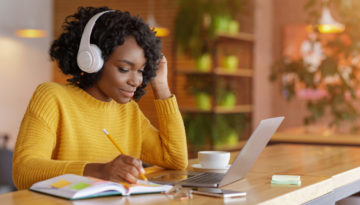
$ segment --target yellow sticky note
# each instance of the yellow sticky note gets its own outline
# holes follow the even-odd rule
[[[72,183],[66,180],[62,179],[63,180],[60,180],[52,184],[51,183],[51,187],[57,188],[61,188],[66,186]]]

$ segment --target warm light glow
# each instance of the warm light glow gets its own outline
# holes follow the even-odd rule
[[[160,26],[156,23],[154,15],[149,15],[147,21],[147,23],[151,28],[152,29],[156,32],[156,36],[159,37],[164,37],[168,35],[169,35],[170,32],[169,29],[168,29],[164,27]]]
[[[342,32],[345,30],[345,26],[342,24],[334,20],[332,16],[331,15],[330,10],[326,7],[324,7],[322,12],[322,16],[321,16],[318,28],[319,32],[324,33],[337,33]]]
[[[343,32],[345,30],[345,26],[341,25],[335,25],[325,24],[321,24],[323,25],[319,25],[318,28],[319,32],[324,33],[336,33]]]
[[[42,38],[46,36],[47,35],[46,31],[37,29],[20,29],[15,32],[16,35],[23,38]]]
[[[159,37],[163,37],[168,36],[170,32],[169,29],[168,29],[164,27],[156,27],[154,28],[153,28],[156,33],[156,36]]]

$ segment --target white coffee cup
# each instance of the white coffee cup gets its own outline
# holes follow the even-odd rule
[[[204,168],[215,169],[224,168],[229,164],[230,158],[230,152],[218,151],[199,151],[198,153],[198,157],[201,167]]]

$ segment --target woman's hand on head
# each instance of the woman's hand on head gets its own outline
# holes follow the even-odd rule
[[[156,76],[151,82],[151,85],[156,99],[165,99],[171,97],[171,93],[169,88],[167,76],[168,72],[167,61],[165,56],[164,55],[160,61],[159,66],[157,71]]]
[[[164,84],[168,84],[168,80],[167,78],[168,72],[167,61],[165,56],[163,56],[161,60],[160,58],[160,64],[159,62],[158,69],[156,75],[156,76],[152,81],[151,83]]]
[[[124,181],[130,183],[136,183],[141,173],[145,173],[144,169],[143,169],[141,160],[139,160],[130,156],[124,155],[120,155],[114,159],[110,162],[104,164],[96,163],[91,163],[87,164],[84,170],[84,176],[90,176],[113,181]]]

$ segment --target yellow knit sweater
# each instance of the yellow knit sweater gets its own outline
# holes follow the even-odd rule
[[[146,162],[173,169],[182,169],[187,167],[187,150],[185,132],[182,119],[176,100],[174,96],[168,99],[154,101],[159,123],[159,130],[153,127],[141,111],[136,102],[132,101],[126,104],[119,104],[114,101],[107,102],[99,101],[78,87],[70,85],[63,85],[48,82],[38,86],[31,100],[23,119],[16,144],[13,162],[13,177],[15,185],[19,189],[29,188],[33,183],[66,173],[82,175],[85,165],[90,162],[109,162],[120,154],[103,132],[104,128],[109,131],[126,154],[140,159]]]

